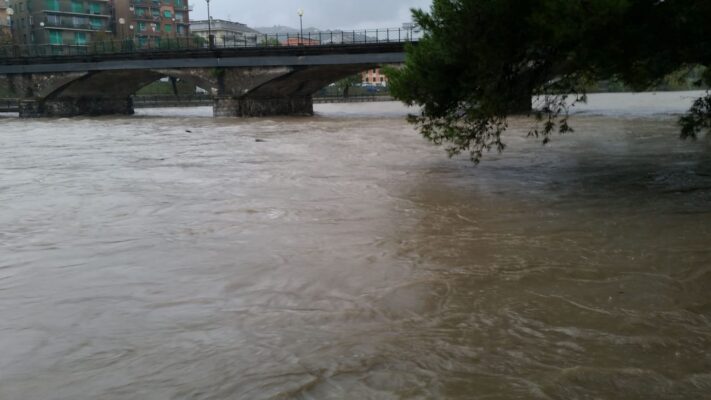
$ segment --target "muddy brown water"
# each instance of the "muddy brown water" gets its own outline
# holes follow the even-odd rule
[[[395,103],[321,105],[315,118],[211,119],[208,109],[141,110],[136,117],[20,120],[6,114],[0,122],[0,399],[573,399],[711,399],[711,141],[679,142],[673,114],[687,106],[688,98],[677,94],[596,96],[573,121],[577,133],[555,138],[547,148],[524,136],[529,122],[514,119],[505,154],[488,154],[481,165],[473,168],[465,158],[447,159],[442,150],[424,141],[404,120],[407,110]]]

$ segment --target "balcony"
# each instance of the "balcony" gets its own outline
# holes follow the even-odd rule
[[[100,11],[84,10],[86,12],[80,12],[65,10],[45,10],[47,9],[41,11],[46,14],[57,14],[73,16],[88,16],[104,18],[110,18],[109,12],[108,10],[104,11]]]
[[[149,15],[144,15],[138,16],[140,15],[135,15],[134,18],[135,20],[140,21],[154,22],[158,22],[162,19],[160,17],[156,17]]]
[[[45,28],[49,28],[67,30],[92,31],[107,31],[108,27],[104,25],[93,25],[89,23],[83,24],[77,24],[70,21],[51,21],[44,21]]]

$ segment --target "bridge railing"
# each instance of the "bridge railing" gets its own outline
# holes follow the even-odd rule
[[[89,43],[84,45],[62,44],[0,45],[0,61],[4,60],[23,58],[123,54],[133,54],[167,52],[173,52],[181,50],[197,50],[210,51],[222,49],[253,48],[252,49],[282,47],[321,46],[416,42],[422,37],[422,32],[414,29],[387,28],[381,29],[343,31],[325,31],[297,33],[222,35],[215,36],[212,43],[207,39],[199,36],[170,38],[163,38],[159,40],[147,40],[136,38],[127,38]]]

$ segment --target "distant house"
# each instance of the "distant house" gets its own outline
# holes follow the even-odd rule
[[[301,38],[297,36],[298,37],[290,37],[286,39],[283,43],[284,45],[289,46],[300,46],[298,45],[311,46],[319,45],[322,43],[319,41],[314,39],[310,39],[305,37]]]
[[[380,68],[368,70],[362,73],[362,83],[366,85],[387,86],[388,82],[387,75],[383,74]]]

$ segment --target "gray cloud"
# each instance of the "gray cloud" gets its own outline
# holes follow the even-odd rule
[[[314,27],[322,29],[349,29],[372,28],[399,27],[402,23],[410,20],[410,8],[429,8],[432,0],[351,0],[347,1],[337,0],[210,0],[212,18],[227,19],[244,23],[250,26],[265,26],[284,25],[298,28],[299,22],[297,11],[301,7],[304,11],[304,27]],[[194,9],[191,19],[203,19],[207,17],[206,4],[204,0],[191,0]]]

